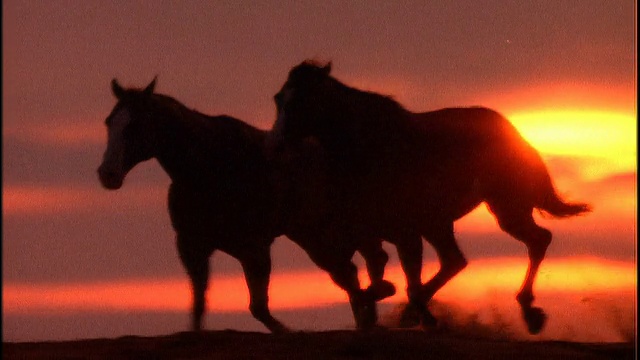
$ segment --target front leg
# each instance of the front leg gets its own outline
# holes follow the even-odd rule
[[[250,253],[238,258],[242,265],[250,296],[250,310],[252,315],[261,322],[273,333],[279,333],[290,332],[287,327],[271,315],[268,304],[268,290],[270,279],[271,266],[270,247],[265,245],[256,248],[252,248]]]
[[[422,244],[422,238],[417,235],[394,239],[403,271],[404,271],[407,284],[407,288],[408,304],[402,312],[400,320],[400,326],[405,328],[412,327],[422,324],[424,326],[433,326],[438,322],[428,309],[426,305],[427,300],[424,295],[421,280],[423,247]]]
[[[371,296],[366,296],[365,292],[361,289],[356,266],[352,263],[352,258],[356,251],[354,243],[346,241],[340,241],[344,238],[335,236],[320,236],[316,234],[305,233],[304,235],[287,234],[288,237],[297,244],[301,246],[315,264],[322,269],[328,272],[333,282],[347,293],[356,324],[356,328],[366,328],[374,326],[377,320],[376,309],[376,304]]]
[[[366,263],[368,275],[370,280],[370,285],[365,291],[365,295],[369,297],[374,301],[380,301],[395,294],[396,290],[394,284],[384,279],[384,275],[385,267],[389,259],[388,255],[382,246],[382,240],[373,238],[369,239],[363,240],[358,248],[358,252],[362,255]]]
[[[202,319],[205,311],[206,301],[205,296],[208,285],[209,275],[209,253],[200,250],[195,246],[198,242],[193,240],[193,238],[184,234],[178,234],[177,241],[178,253],[190,279],[192,290],[192,331],[198,331],[202,330]]]
[[[314,260],[319,266],[328,272],[335,284],[347,292],[357,329],[366,329],[374,327],[377,322],[377,311],[375,298],[371,296],[361,289],[355,264],[350,260],[354,252],[349,256],[337,256],[325,258],[324,260]]]
[[[377,310],[375,298],[361,289],[357,273],[357,267],[350,260],[339,262],[333,262],[326,268],[335,284],[347,292],[350,304],[356,325],[357,329],[369,329],[375,326],[377,322]]]

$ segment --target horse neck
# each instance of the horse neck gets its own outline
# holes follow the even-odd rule
[[[170,177],[174,183],[188,183],[209,186],[215,181],[222,181],[231,174],[235,174],[232,169],[241,163],[240,157],[247,156],[242,151],[250,146],[253,138],[249,136],[243,137],[239,120],[226,117],[210,117],[182,107],[175,107],[169,111],[164,111],[158,129],[158,146],[156,158],[160,164]]]
[[[329,152],[334,152],[347,161],[362,161],[370,158],[384,156],[388,155],[405,140],[410,137],[412,130],[410,121],[411,113],[389,99],[377,94],[372,94],[345,87],[335,92],[336,98],[329,102],[329,112],[325,114],[323,122],[326,126],[320,130],[319,138],[328,148]],[[351,156],[344,157],[345,153]]]

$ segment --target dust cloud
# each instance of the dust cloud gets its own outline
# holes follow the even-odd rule
[[[434,298],[429,304],[429,308],[439,321],[437,329],[427,329],[427,331],[448,332],[467,337],[503,340],[517,340],[540,341],[550,340],[575,342],[602,343],[630,342],[635,341],[636,327],[636,290],[624,291],[626,292],[580,294],[555,292],[538,296],[533,304],[544,309],[548,317],[546,326],[539,335],[529,335],[520,314],[520,310],[513,294],[503,291],[490,291],[485,297],[471,301],[456,301],[448,298],[444,301]],[[401,313],[407,304],[397,304],[386,313],[380,312],[380,322],[384,327],[399,327]]]

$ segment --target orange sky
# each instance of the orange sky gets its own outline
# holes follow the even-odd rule
[[[106,136],[103,121],[115,103],[108,84],[115,76],[125,85],[142,86],[159,74],[157,90],[207,114],[231,114],[265,130],[273,123],[275,112],[272,96],[278,91],[291,67],[307,58],[333,61],[333,75],[352,86],[388,94],[415,112],[450,106],[487,105],[507,116],[531,144],[541,152],[560,193],[569,199],[592,202],[595,212],[584,217],[562,220],[537,219],[555,234],[537,286],[540,293],[569,290],[579,294],[591,291],[627,292],[635,283],[637,200],[637,63],[635,51],[635,1],[620,1],[613,5],[597,0],[522,2],[393,2],[372,6],[354,2],[309,2],[240,4],[232,2],[161,3],[150,1],[113,3],[108,1],[80,2],[65,0],[53,3],[3,2],[3,51],[11,56],[3,56],[3,310],[22,315],[78,310],[185,310],[188,306],[186,278],[176,253],[165,200],[169,179],[154,161],[139,165],[130,173],[121,191],[108,192],[100,188],[95,172],[104,151]],[[483,205],[455,225],[460,244],[473,265],[440,294],[444,300],[483,292],[477,284],[514,293],[524,267],[524,246],[501,232]],[[273,247],[274,293],[273,305],[277,309],[310,307],[344,301],[344,297],[293,243],[279,239]],[[224,300],[212,294],[211,301],[218,311],[245,311],[246,295],[237,262],[227,256],[216,256],[212,267],[220,290],[229,296]],[[398,284],[402,283],[395,252],[388,272]],[[155,300],[128,296],[141,289],[157,295]],[[435,254],[426,245],[424,257],[432,270]],[[19,325],[10,321],[2,326],[4,334]]]
[[[163,311],[186,311],[190,305],[189,283],[184,277],[171,279],[145,280],[136,279],[106,283],[91,283],[67,285],[49,285],[9,284],[3,287],[3,310],[9,314],[38,312],[53,313],[96,310],[105,311],[140,310]],[[607,261],[592,257],[574,257],[560,260],[550,260],[545,262],[540,271],[540,277],[536,285],[536,292],[541,298],[550,293],[579,293],[585,295],[603,292],[630,292],[637,286],[637,275],[633,265],[625,262]],[[490,292],[512,293],[509,300],[514,297],[524,278],[527,261],[525,257],[517,258],[497,258],[473,262],[464,272],[449,283],[438,295],[437,299],[465,302],[485,298]],[[315,307],[348,302],[345,293],[332,283],[328,275],[318,270],[300,272],[278,273],[273,275],[270,293],[270,305],[275,310]],[[211,310],[216,312],[243,311],[248,310],[248,293],[242,275],[214,276],[207,298]],[[395,283],[400,291],[384,302],[400,302],[406,300],[404,276],[399,266],[390,266],[386,272],[386,278]],[[423,277],[428,278],[437,270],[437,263],[425,263]],[[360,277],[364,287],[369,283],[365,272],[361,272]]]
[[[505,326],[512,327],[513,335],[532,340],[608,341],[627,341],[619,332],[632,330],[633,306],[637,284],[636,268],[628,262],[605,261],[596,257],[573,257],[560,260],[549,260],[543,263],[535,289],[538,305],[546,309],[551,320],[548,329],[540,336],[528,336],[517,315],[515,296],[526,271],[526,258],[494,258],[473,263],[439,292],[434,301],[438,304],[447,304],[463,327],[465,318],[474,319],[490,327],[499,315]],[[174,312],[186,314],[190,305],[189,283],[183,278],[132,280],[104,283],[90,283],[70,285],[4,285],[3,290],[3,316],[35,316],[79,316],[83,313]],[[329,280],[328,275],[318,270],[300,272],[280,273],[273,275],[270,291],[270,306],[276,317],[280,311],[294,311],[348,304],[345,294]],[[248,293],[242,276],[213,276],[213,287],[207,294],[209,314],[248,313]],[[601,321],[590,331],[571,331],[571,319],[565,316],[570,311],[590,313],[588,322]],[[399,266],[390,266],[385,276],[401,290],[405,286],[403,274]],[[383,301],[380,309],[388,309],[390,305],[404,302],[407,296],[400,290],[396,295]],[[622,324],[605,309],[592,309],[588,302],[594,302],[596,307],[608,302],[609,310],[623,317]],[[437,267],[436,263],[425,263],[423,278],[432,275]],[[361,272],[360,279],[367,285],[366,272]],[[218,328],[209,315],[209,328]],[[303,324],[303,328],[312,328],[313,324]],[[390,320],[383,312],[380,318]],[[349,323],[349,319],[343,319],[340,324]],[[612,325],[606,324],[610,321],[618,321]],[[438,313],[439,306],[431,309]]]

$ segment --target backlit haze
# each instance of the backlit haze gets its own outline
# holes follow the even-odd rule
[[[486,105],[504,114],[543,156],[560,194],[569,200],[590,202],[595,210],[586,216],[557,220],[535,217],[555,234],[535,286],[537,301],[549,314],[548,328],[538,336],[527,337],[514,297],[526,272],[526,247],[502,232],[483,205],[455,224],[456,236],[471,265],[435,296],[433,311],[453,314],[460,327],[468,317],[490,325],[499,322],[517,337],[584,341],[630,341],[635,333],[636,269],[637,74],[634,0],[591,0],[516,2],[476,1],[320,1],[191,1],[187,2],[127,1],[3,1],[3,224],[2,244],[3,308],[3,342],[167,334],[188,329],[190,301],[188,281],[177,255],[166,206],[166,191],[170,181],[155,160],[138,165],[126,179],[123,188],[111,193],[100,186],[96,172],[106,145],[104,120],[116,103],[108,84],[115,76],[124,86],[145,86],[158,74],[158,91],[206,114],[228,114],[267,130],[275,120],[274,94],[280,89],[291,67],[308,58],[333,62],[333,76],[349,85],[390,95],[414,112],[453,106]],[[270,296],[273,313],[294,329],[317,330],[354,328],[346,297],[297,245],[281,236],[272,247],[273,271]],[[267,331],[247,310],[248,296],[238,261],[218,252],[211,260],[212,271],[205,328]],[[405,299],[404,281],[393,246],[385,245],[392,258],[386,272],[400,292],[381,304],[381,319]],[[424,278],[437,271],[436,253],[426,244]]]

